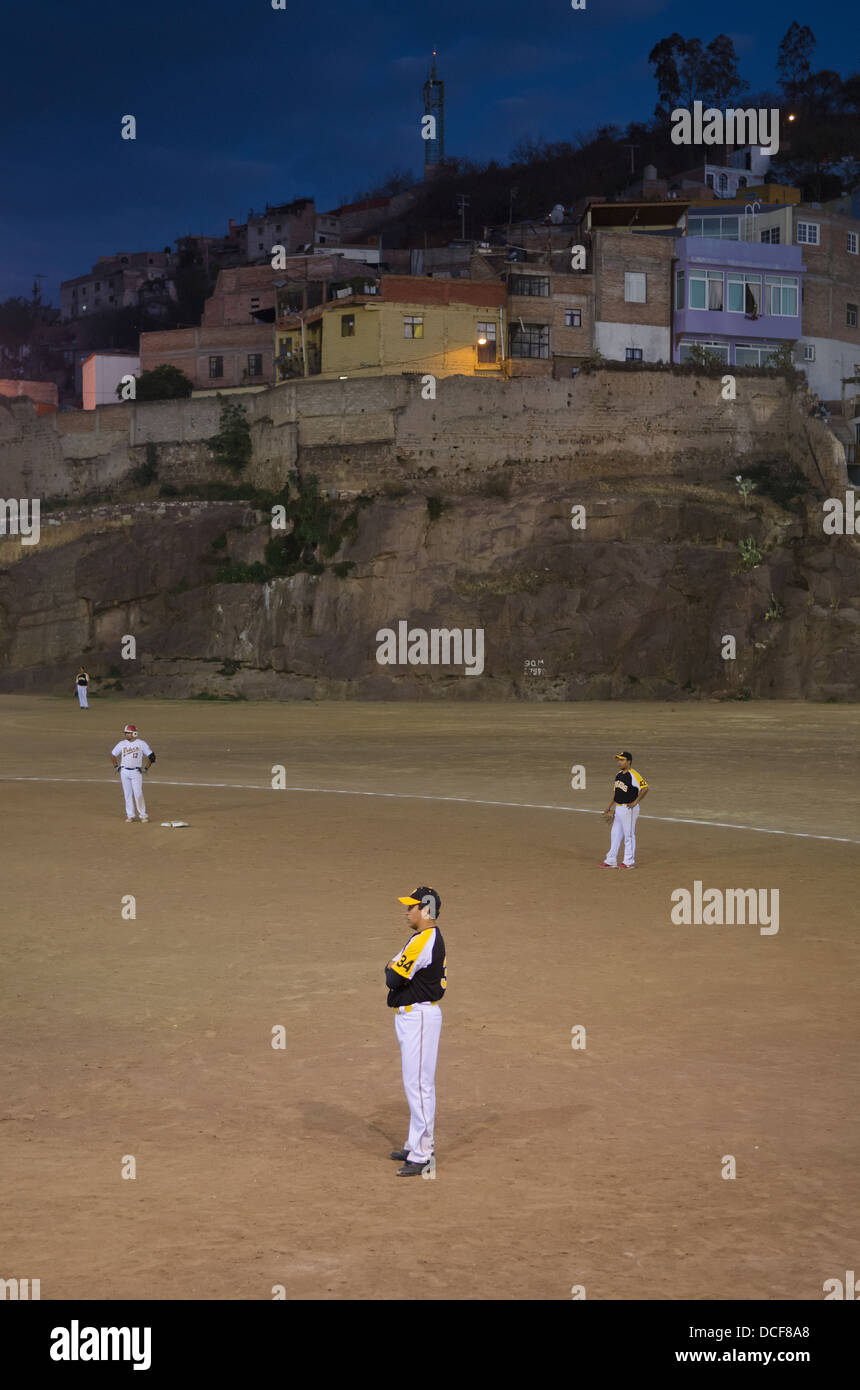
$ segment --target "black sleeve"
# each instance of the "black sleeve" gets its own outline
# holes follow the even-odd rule
[[[152,751],[149,756],[150,764],[154,764],[156,761],[156,755],[154,751]]]
[[[394,970],[389,966],[385,966],[385,977],[386,985],[389,990],[399,990],[410,982],[403,976]]]

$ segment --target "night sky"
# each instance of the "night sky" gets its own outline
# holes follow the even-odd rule
[[[792,20],[809,24],[819,41],[812,66],[845,72],[859,64],[856,48],[846,49],[846,18],[852,7],[828,0],[807,9],[767,0],[725,0],[718,6],[651,0],[588,0],[585,12],[571,10],[569,0],[332,0],[316,5],[287,0],[286,11],[274,11],[269,0],[201,0],[177,9],[173,0],[107,4],[105,0],[50,1],[5,11],[2,28],[2,161],[0,165],[0,298],[29,294],[34,272],[45,273],[44,296],[58,304],[59,280],[87,272],[99,254],[171,247],[180,234],[224,234],[229,216],[244,222],[249,209],[312,195],[319,211],[339,204],[399,167],[422,173],[421,89],[434,45],[446,88],[448,154],[504,161],[522,138],[567,139],[602,123],[651,118],[657,91],[646,56],[654,44],[674,31],[707,42],[720,31],[734,38],[742,73],[754,91],[775,86],[776,46]],[[121,118],[129,112],[137,118],[137,141],[120,139]],[[559,188],[559,200],[570,202],[580,190]]]

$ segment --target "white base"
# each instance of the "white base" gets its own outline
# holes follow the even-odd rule
[[[189,823],[177,821],[172,821],[170,822],[162,822],[161,826],[165,828],[187,828]]]

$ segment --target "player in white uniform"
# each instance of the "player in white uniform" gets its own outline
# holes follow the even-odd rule
[[[445,944],[437,924],[441,903],[440,895],[431,887],[420,887],[411,895],[398,900],[407,907],[406,920],[412,934],[401,952],[385,965],[388,1005],[394,1012],[396,1034],[401,1052],[402,1077],[410,1112],[409,1133],[403,1149],[392,1151],[390,1157],[402,1163],[397,1176],[413,1176],[430,1172],[434,1164],[434,1136],[436,1101],[435,1074],[442,1020],[440,1004],[447,985]]]
[[[81,666],[76,677],[76,690],[79,701],[79,707],[82,709],[88,709],[88,700],[87,695],[89,680],[88,673]]]
[[[130,724],[125,727],[123,740],[116,744],[111,753],[112,762],[115,769],[119,769],[124,794],[127,823],[134,822],[136,809],[141,822],[147,822],[148,818],[142,788],[142,772],[148,769],[155,760],[155,755],[147,743],[139,737],[136,725]],[[145,756],[147,761],[143,762]]]
[[[623,840],[624,846],[623,869],[635,869],[636,835],[636,826],[640,813],[640,804],[649,791],[648,782],[632,768],[632,754],[626,750],[614,756],[620,764],[614,783],[612,799],[603,815],[608,818],[614,812],[611,823],[611,839],[609,852],[603,863],[604,867],[617,868],[619,851]]]

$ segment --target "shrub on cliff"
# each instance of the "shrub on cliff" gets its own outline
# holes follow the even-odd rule
[[[193,382],[179,369],[170,365],[162,365],[151,370],[143,372],[136,380],[135,389],[135,398],[138,402],[185,398],[190,397],[193,389]],[[120,396],[123,387],[121,382],[117,387],[117,395]]]
[[[217,398],[220,404],[220,429],[208,442],[216,462],[225,466],[237,473],[241,472],[250,461],[252,456],[252,445],[250,429],[245,408],[240,402],[234,402],[223,398],[219,392]]]

